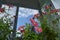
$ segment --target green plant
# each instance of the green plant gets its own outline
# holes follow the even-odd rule
[[[6,40],[9,33],[10,35],[11,31],[9,28],[10,26],[7,20],[5,24],[2,17],[0,20],[0,40]]]
[[[43,31],[43,32],[39,34],[36,34],[33,30],[32,32],[29,28],[34,26],[29,25],[31,26],[25,26],[28,28],[24,30],[26,30],[24,36],[23,35],[23,40],[55,40],[59,39],[58,34],[58,32],[56,32],[56,29],[53,29],[57,27],[56,25],[58,24],[58,20],[60,19],[56,20],[57,18],[51,16],[54,15],[52,16],[56,15],[55,10],[54,13],[51,13],[51,7],[50,6],[46,6],[49,7],[45,9],[46,14],[42,14],[42,16],[40,16],[36,19],[38,19],[38,22],[39,20]]]

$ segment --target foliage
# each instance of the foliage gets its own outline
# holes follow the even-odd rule
[[[56,29],[53,29],[57,27],[56,24],[57,26],[59,18],[57,21],[57,18],[53,17],[51,17],[55,15],[56,17],[56,13],[52,13],[52,15],[50,11],[51,9],[50,10],[51,6],[49,9],[49,6],[46,10],[45,8],[45,12],[48,14],[41,14],[43,15],[38,17],[38,21],[40,21],[41,26],[43,30],[43,32],[39,34],[38,34],[32,30],[29,29],[34,26],[30,25],[31,26],[25,26],[28,28],[24,30],[26,30],[23,37],[23,40],[59,40],[58,37],[59,39],[58,35],[58,31],[57,33]],[[55,27],[54,28],[54,26],[55,26]]]
[[[10,25],[9,24],[7,20],[5,24],[2,17],[0,20],[0,40],[6,40],[9,33],[10,35],[11,31],[12,30],[9,30]]]
[[[29,29],[26,29],[25,33],[23,37],[23,40],[55,40],[57,39],[54,39],[58,37],[56,32],[55,31],[50,29],[47,25],[46,27],[44,23],[42,24],[43,32],[39,34],[38,34],[33,31]],[[28,25],[28,27],[29,27],[29,26]]]

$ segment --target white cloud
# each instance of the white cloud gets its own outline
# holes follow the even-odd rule
[[[19,12],[18,17],[27,17],[31,15],[34,15],[38,13],[38,10],[31,9],[27,8],[20,7],[19,10],[18,14]]]

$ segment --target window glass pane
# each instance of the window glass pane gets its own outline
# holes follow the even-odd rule
[[[30,19],[33,18],[34,15],[39,13],[39,11],[35,9],[26,8],[22,7],[19,7],[18,15],[17,26],[17,32],[20,32],[19,28],[22,26],[26,26],[26,24],[31,24]],[[20,34],[16,35],[16,36],[20,35],[21,37],[21,34]]]

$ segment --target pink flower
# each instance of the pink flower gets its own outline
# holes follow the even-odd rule
[[[35,18],[39,17],[41,15],[39,14],[35,14],[34,17]]]
[[[24,28],[24,26],[21,26],[17,29],[19,30],[23,30]]]
[[[53,9],[55,10],[51,10],[51,13],[58,12],[60,12],[60,10],[58,9]]]
[[[39,28],[38,31],[41,32],[42,32],[42,28]]]
[[[37,22],[36,23],[34,19],[30,19],[30,20],[33,25],[33,26],[38,27],[38,23]]]
[[[40,33],[42,32],[42,28],[36,27],[35,26],[35,30]]]
[[[5,10],[2,8],[0,8],[0,12],[4,12]]]
[[[24,27],[25,26],[21,26],[17,29],[20,30],[21,33],[24,33],[25,32]]]

